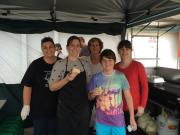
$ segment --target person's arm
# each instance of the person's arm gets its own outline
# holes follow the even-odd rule
[[[94,98],[102,94],[103,90],[99,88],[95,88],[95,89],[89,92],[88,95],[89,100],[91,100],[96,99]]]
[[[51,91],[56,91],[60,89],[68,83],[69,81],[67,78],[67,77],[64,78],[51,84],[50,85],[49,87]]]
[[[138,72],[139,76],[140,88],[141,95],[140,106],[138,106],[138,111],[137,109],[138,116],[141,116],[144,112],[145,107],[146,107],[148,96],[148,83],[146,74],[145,69],[143,65],[139,65],[139,74]]]
[[[22,79],[21,83],[24,87],[23,88],[23,105],[30,105],[31,99],[32,88],[34,83],[35,78],[34,78],[36,73],[35,70],[35,69],[37,66],[37,65],[36,61],[33,61],[29,66]]]
[[[96,81],[101,78],[99,78],[97,79],[98,75],[96,74],[97,75],[93,75],[87,86],[88,94],[88,99],[91,100],[95,99],[97,95],[98,96],[101,95],[103,91],[104,90],[100,87],[99,86],[97,83],[99,81]]]
[[[75,77],[79,74],[77,73],[68,73],[65,78],[62,79],[55,82],[51,84],[50,85],[49,87],[51,91],[55,91],[59,90],[69,82],[75,79]]]
[[[131,90],[124,90],[123,92],[126,100],[130,115],[130,120],[131,128],[132,126],[133,130],[136,130],[137,129],[137,125],[134,118],[134,110],[132,97],[130,91]]]
[[[22,120],[25,120],[28,115],[29,115],[30,111],[31,97],[32,93],[32,89],[35,83],[34,81],[37,79],[35,79],[36,71],[37,71],[36,68],[38,67],[40,59],[36,59],[38,60],[33,61],[29,66],[27,70],[24,75],[23,79],[22,79],[21,83],[24,87],[23,88],[23,107],[21,111],[21,116]]]
[[[94,100],[96,96],[92,94],[94,93],[93,92],[89,92],[88,95],[88,99],[90,100]]]
[[[32,87],[24,86],[23,91],[23,105],[30,105],[31,99]]]
[[[21,111],[21,116],[22,120],[25,120],[29,114],[30,112],[30,105],[31,99],[32,87],[24,86],[23,91],[23,107]]]
[[[51,75],[49,81],[48,80],[49,84],[49,87],[50,91],[56,91],[58,90],[67,84],[69,81],[67,77],[68,76],[67,74],[65,78],[64,76],[65,72],[63,71],[64,69],[62,68],[66,66],[65,65],[63,61],[64,60],[58,60],[54,65],[52,71],[51,70]]]

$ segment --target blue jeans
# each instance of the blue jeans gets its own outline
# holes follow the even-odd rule
[[[96,123],[96,134],[99,135],[126,135],[126,131],[125,127],[119,127],[106,125],[104,124]]]
[[[57,121],[56,123],[56,118],[48,118],[46,119],[33,119],[34,134],[35,135],[56,135],[56,125]]]

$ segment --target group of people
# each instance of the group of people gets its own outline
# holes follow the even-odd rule
[[[52,38],[46,37],[41,40],[41,49],[43,53],[43,56],[33,61],[28,68],[21,82],[24,87],[23,92],[23,107],[21,113],[22,120],[25,120],[28,115],[32,116],[34,131],[34,135],[88,135],[89,125],[91,118],[93,107],[96,107],[96,122],[95,126],[97,135],[122,135],[129,134],[126,130],[127,125],[130,125],[133,130],[130,134],[136,134],[137,128],[135,117],[143,114],[145,109],[148,96],[148,86],[147,79],[144,67],[141,63],[132,59],[132,44],[127,40],[122,40],[118,45],[117,50],[121,59],[120,63],[116,63],[116,57],[114,52],[110,49],[104,49],[102,52],[103,46],[101,39],[95,37],[90,39],[87,46],[86,46],[89,52],[89,56],[79,56],[82,49],[82,39],[76,36],[71,36],[67,41],[66,48],[68,53],[67,57],[62,59],[55,56],[56,47]]]

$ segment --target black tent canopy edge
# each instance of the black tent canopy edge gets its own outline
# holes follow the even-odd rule
[[[92,23],[74,22],[51,22],[40,20],[24,20],[0,19],[0,30],[2,30],[8,32],[22,34],[26,34],[41,33],[50,31],[55,30],[59,32],[71,33],[78,34],[98,34],[105,33],[111,35],[116,35],[121,34],[122,30],[125,26],[125,24],[121,23]]]
[[[83,34],[97,34],[104,33],[112,35],[124,35],[126,31],[126,28],[130,28],[139,25],[175,15],[180,14],[180,0],[142,0],[138,2],[135,0],[105,0],[93,2],[91,0],[83,1],[85,0],[80,0],[73,2],[70,0],[65,0],[60,1],[52,0],[28,0],[24,1],[14,0],[1,0],[0,5],[0,30],[15,33],[23,33],[27,34],[40,33],[46,32],[54,30],[61,32]],[[101,21],[97,22],[99,17]],[[84,17],[86,19],[81,21]],[[19,16],[22,19],[18,19]],[[76,22],[77,19],[80,22]],[[60,20],[63,22],[58,22]],[[70,21],[66,20],[72,20]]]
[[[22,34],[26,34],[41,33],[48,32],[54,30],[61,32],[77,34],[98,34],[105,33],[111,35],[124,35],[125,31],[126,28],[130,28],[139,25],[167,17],[174,15],[180,14],[180,7],[178,7],[173,9],[167,10],[169,11],[165,10],[163,12],[153,13],[141,17],[136,20],[132,21],[127,18],[126,23],[116,23],[118,22],[110,23],[97,23],[77,22],[67,21],[61,22],[57,22],[42,20],[26,20],[10,19],[0,18],[0,30],[2,30],[8,32]]]

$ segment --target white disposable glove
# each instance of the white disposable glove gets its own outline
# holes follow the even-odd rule
[[[133,127],[130,125],[127,126],[128,132],[136,131],[137,129],[137,125],[134,127]]]
[[[22,120],[25,120],[26,118],[29,114],[30,110],[30,106],[28,105],[24,105],[21,111],[21,116]]]
[[[128,132],[132,132],[133,129],[132,129],[131,125],[129,125],[127,126]]]

